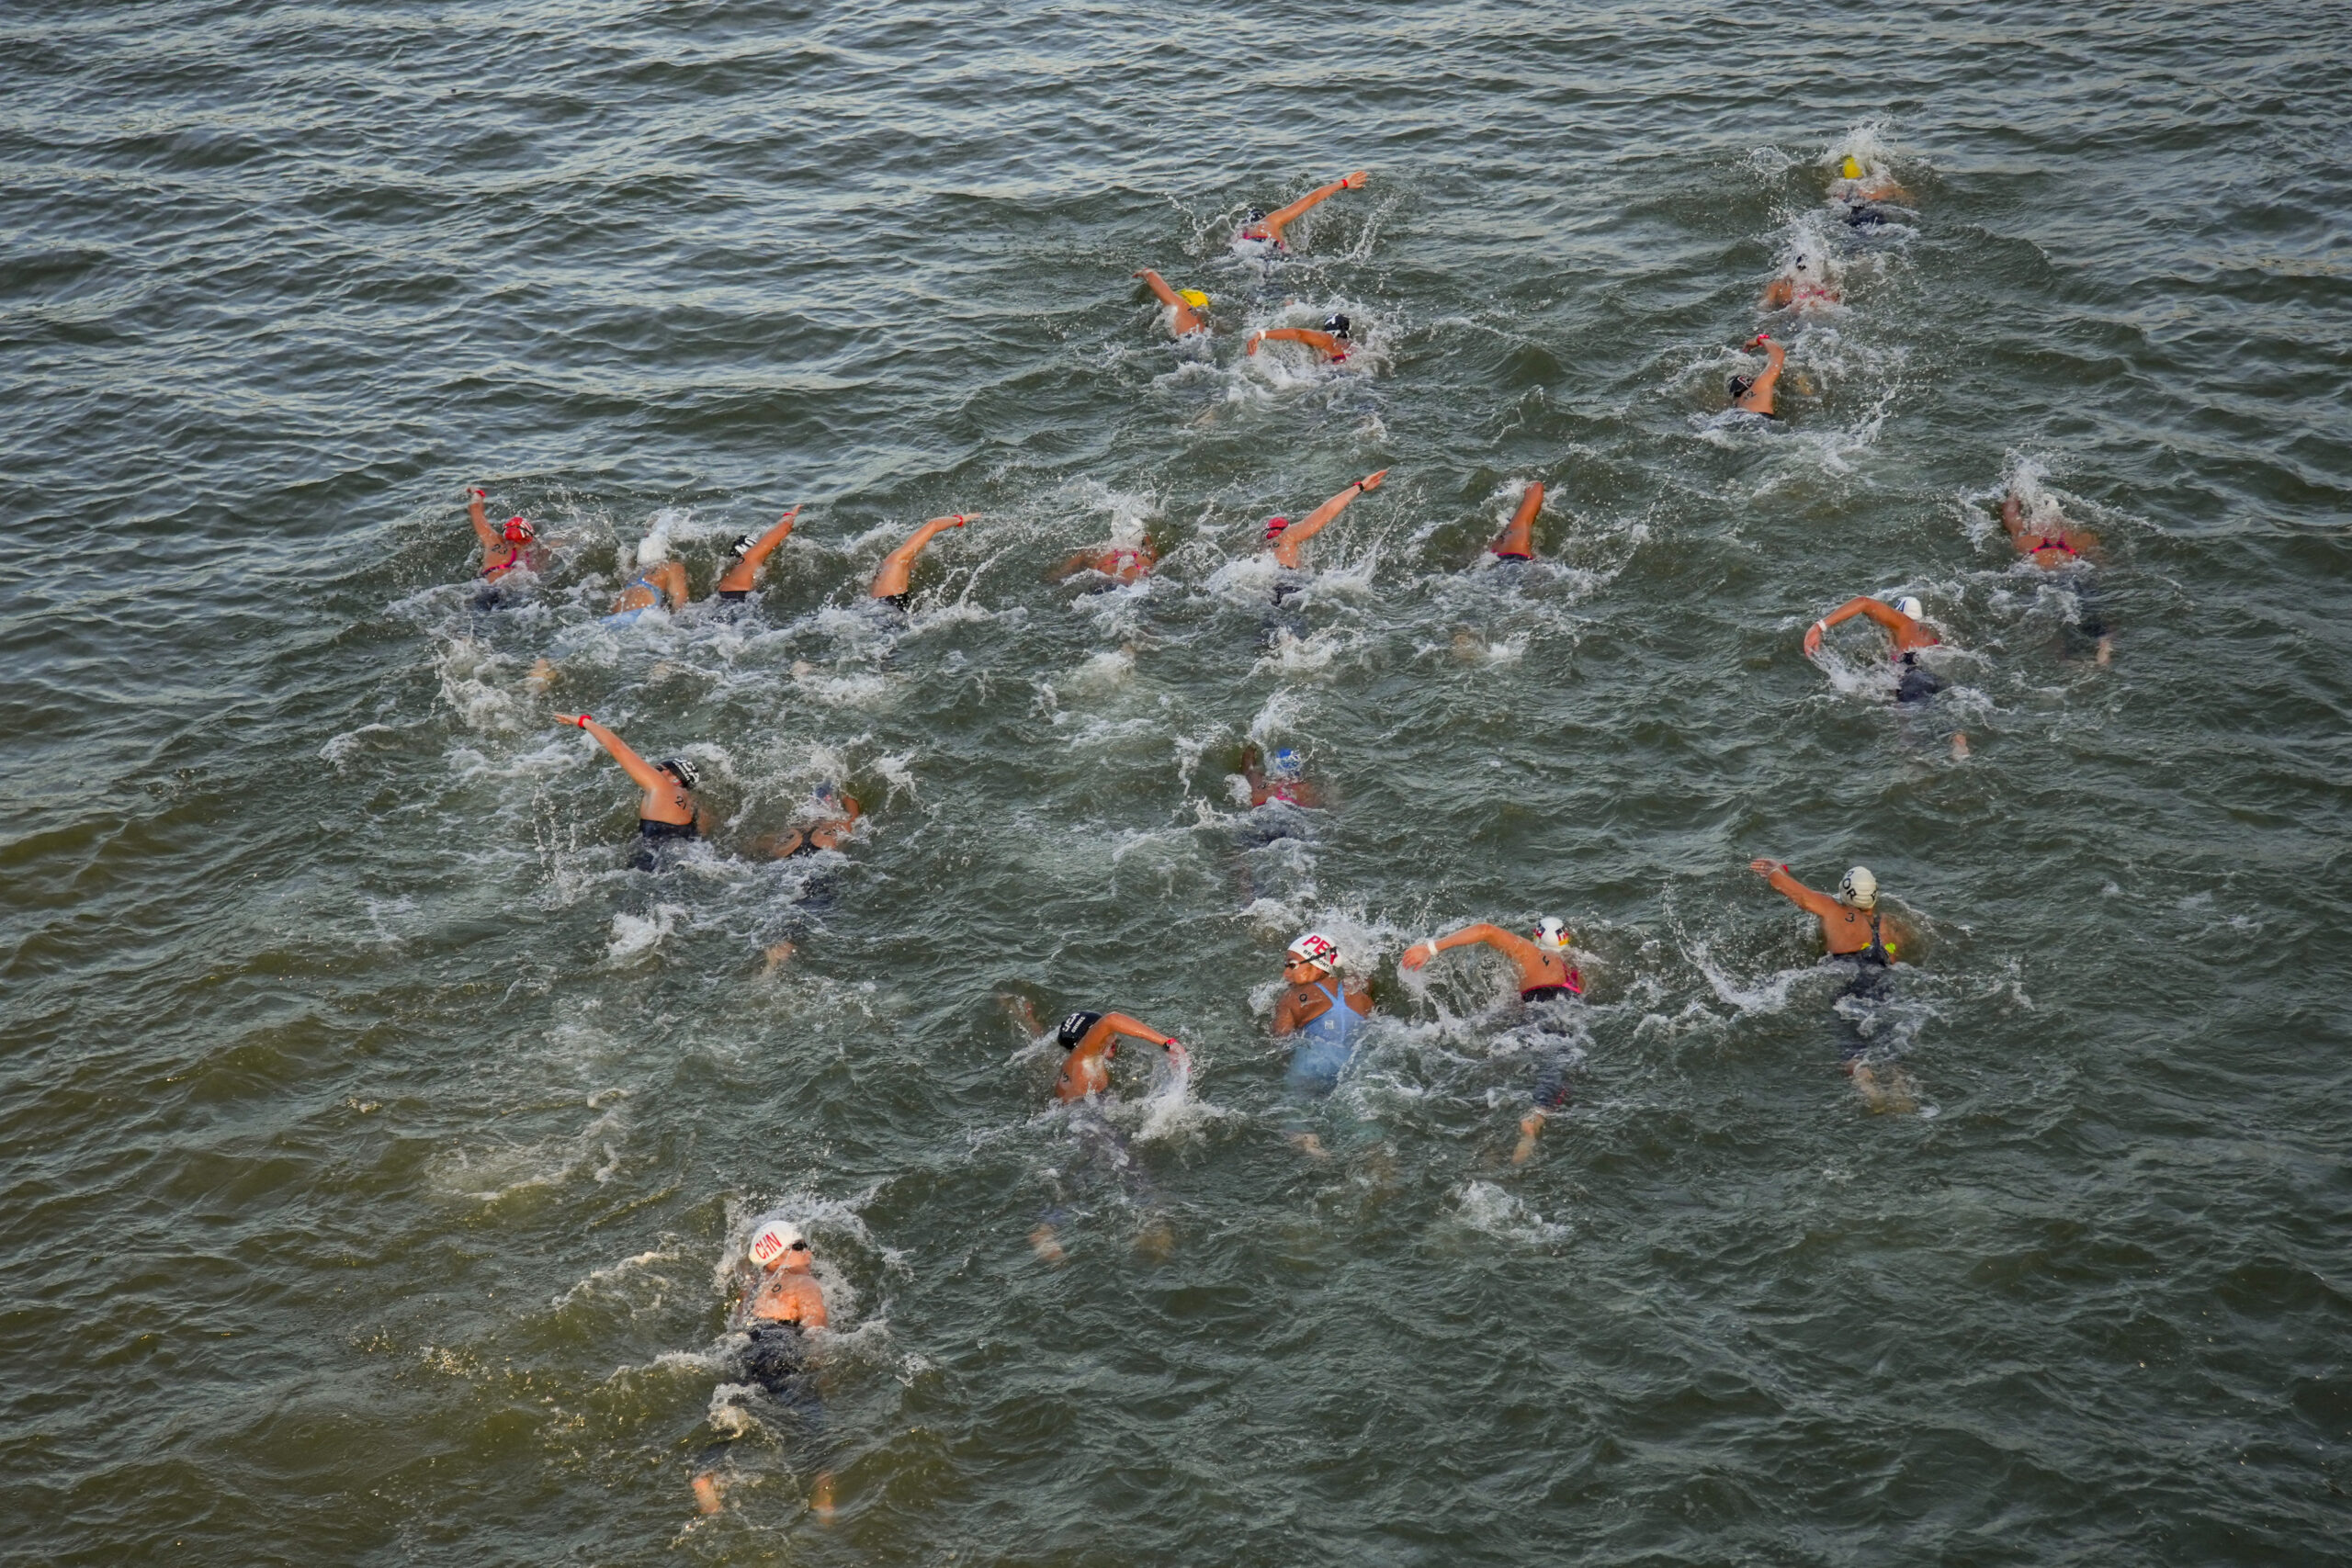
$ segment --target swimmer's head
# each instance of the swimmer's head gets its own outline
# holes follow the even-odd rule
[[[1838,887],[1841,901],[1854,908],[1866,910],[1874,908],[1878,893],[1878,883],[1873,874],[1866,867],[1858,865],[1849,869],[1841,879]]]
[[[702,776],[699,769],[691,761],[683,758],[663,759],[656,764],[659,769],[669,773],[684,788],[691,790],[697,788]]]
[[[1073,1050],[1105,1015],[1099,1011],[1078,1010],[1069,1014],[1062,1021],[1057,1034],[1057,1044],[1064,1050]]]
[[[533,526],[522,516],[517,515],[510,518],[503,526],[503,536],[507,543],[519,546],[533,541],[536,536]]]
[[[647,535],[638,547],[636,558],[639,568],[644,568],[658,565],[668,559],[668,540],[660,532]]]
[[[1925,608],[1921,600],[1915,596],[1905,596],[1898,599],[1894,607],[1898,613],[1915,621],[1924,620]]]
[[[1559,918],[1547,916],[1541,919],[1532,933],[1533,940],[1541,946],[1551,951],[1566,951],[1569,946],[1569,934],[1564,922]]]
[[[1734,375],[1728,380],[1728,390],[1731,400],[1736,402],[1747,393],[1754,384],[1754,378],[1747,375]]]
[[[1289,525],[1290,520],[1283,516],[1275,516],[1267,519],[1264,536],[1267,541],[1273,541]]]
[[[1340,955],[1339,949],[1333,941],[1322,933],[1310,931],[1296,939],[1286,951],[1285,957],[1288,964],[1311,965],[1329,975],[1336,970]]]
[[[1839,169],[1840,177],[1849,180],[1859,180],[1862,175],[1862,168],[1857,158],[1849,152],[1843,158]]]
[[[808,1254],[810,1245],[797,1227],[785,1221],[772,1221],[763,1224],[753,1234],[747,1246],[746,1256],[751,1262],[763,1269],[773,1268],[795,1252]]]
[[[1323,324],[1323,330],[1334,336],[1344,339],[1350,336],[1350,319],[1343,313],[1335,312],[1327,317]]]
[[[820,806],[831,808],[839,806],[840,795],[839,785],[828,781],[818,784],[812,790],[812,797]]]
[[[1294,748],[1277,748],[1272,754],[1268,771],[1270,776],[1278,780],[1295,780],[1303,775],[1303,759]]]
[[[1188,288],[1178,291],[1179,297],[1186,306],[1197,309],[1204,309],[1209,307],[1211,303],[1210,297],[1201,290]]]
[[[739,559],[747,555],[756,543],[752,536],[746,534],[737,536],[728,547],[728,552],[730,557]]]

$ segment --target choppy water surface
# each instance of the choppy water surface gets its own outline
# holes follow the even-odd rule
[[[2341,17],[2299,6],[1671,14],[1494,6],[950,9],[638,4],[341,9],[33,5],[0,17],[7,778],[5,1474],[14,1550],[50,1562],[2319,1562],[2340,1552],[2352,1395],[2345,1011],[2346,92]],[[743,1401],[725,1390],[729,1249],[775,1211],[810,1227],[832,1301],[820,1438],[744,1427],[723,1515],[696,1517],[686,1479]],[[1850,1032],[1802,919],[1745,869],[1762,854],[1822,885],[1865,860],[1922,934],[1871,1048],[1917,1082],[1921,1114],[1871,1114],[1835,1069]],[[1398,978],[1406,942],[1465,919],[1569,919],[1590,981],[1572,1109],[1514,1166],[1514,1125],[1548,1047],[1479,961]],[[1267,1021],[1281,944],[1309,923],[1339,933],[1383,1014],[1303,1157]],[[1045,1109],[1057,1056],[1016,1026],[1005,1002],[1129,1010],[1193,1043],[1188,1088],[1126,1059],[1119,1135]],[[599,625],[626,544],[660,526],[707,593],[725,538],[808,503],[752,615]],[[552,713],[587,708],[649,752],[699,759],[723,830],[666,876],[624,869],[634,792]],[[1898,714],[1867,635],[1804,661],[1802,628],[1854,592],[1923,596],[1953,686],[1927,716]],[[2038,487],[2102,537],[2113,664],[2090,660],[2075,594],[2016,564],[1992,511],[2007,482]],[[1229,777],[1250,739],[1300,748],[1333,799],[1304,836],[1259,845]],[[475,611],[464,484],[561,539],[517,608]],[[1273,617],[1259,527],[1385,465],[1393,476],[1317,542],[1303,604]],[[1860,237],[1825,220],[1829,153],[1883,156],[1916,195],[1917,222]],[[851,853],[777,865],[749,853],[834,776],[873,808]],[[1237,220],[1360,165],[1373,180],[1298,226],[1299,258],[1266,267],[1228,246]],[[1717,419],[1738,344],[1768,323],[1796,338],[1780,423]],[[1042,581],[1073,549],[1142,526],[1169,552],[1161,577],[1115,593]],[[982,513],[933,550],[903,624],[861,605],[863,580],[914,521]],[[1756,308],[1778,264],[1806,246],[1843,272],[1846,304],[1794,324]],[[1131,271],[1212,294],[1213,344],[1172,346]],[[1243,333],[1351,314],[1361,350],[1334,370]],[[1498,570],[1479,547],[1539,479],[1544,566]]]

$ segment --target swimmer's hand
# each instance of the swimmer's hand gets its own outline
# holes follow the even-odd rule
[[[1769,333],[1760,332],[1745,344],[1744,348],[1752,350],[1760,348],[1773,342]]]
[[[1188,1051],[1180,1042],[1170,1039],[1163,1043],[1168,1060],[1178,1068],[1189,1073],[1191,1066],[1191,1060]]]
[[[1428,962],[1437,954],[1439,950],[1433,939],[1415,943],[1405,952],[1400,960],[1400,964],[1405,968],[1418,970],[1424,967]]]
[[[1367,493],[1380,486],[1389,469],[1385,468],[1375,472],[1357,482],[1360,493]]]
[[[559,714],[554,716],[559,724],[571,725],[585,729],[593,720],[591,716],[584,714],[577,715],[566,715]]]
[[[1361,188],[1368,180],[1368,171],[1358,170],[1343,177],[1340,183],[1343,187],[1351,189]]]
[[[1784,870],[1785,866],[1781,863],[1768,859],[1758,858],[1751,861],[1750,869],[1756,874],[1769,878],[1777,870]]]
[[[1825,620],[1815,620],[1804,634],[1803,649],[1808,659],[1817,654],[1826,626]]]

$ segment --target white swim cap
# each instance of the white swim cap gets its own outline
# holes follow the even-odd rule
[[[747,1258],[762,1269],[772,1267],[796,1247],[806,1248],[807,1243],[800,1229],[787,1222],[771,1221],[760,1227],[753,1235],[747,1247]]]
[[[1925,608],[1921,600],[1915,596],[1905,596],[1898,599],[1894,607],[1901,614],[1914,620],[1924,620]]]
[[[1336,968],[1340,955],[1337,944],[1322,933],[1310,931],[1296,939],[1286,951],[1286,956],[1296,961],[1313,964],[1329,973]]]
[[[1563,921],[1557,918],[1546,916],[1541,919],[1533,933],[1533,939],[1542,946],[1554,951],[1565,951],[1569,945],[1569,934]]]
[[[647,535],[637,548],[637,564],[641,568],[661,564],[668,558],[668,541],[666,536],[658,532]]]
[[[1839,891],[1842,900],[1857,908],[1869,909],[1874,906],[1878,890],[1878,884],[1873,873],[1865,866],[1856,865],[1849,870],[1840,881]]]

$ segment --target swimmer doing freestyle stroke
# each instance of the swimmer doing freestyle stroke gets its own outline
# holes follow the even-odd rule
[[[1883,167],[1873,163],[1867,170],[1855,154],[1848,153],[1841,158],[1837,175],[1828,186],[1827,200],[1843,210],[1844,221],[1859,229],[1897,222],[1895,215],[1883,209],[1887,206],[1909,207],[1914,198]]]
[[[1268,519],[1263,536],[1278,567],[1294,570],[1303,568],[1303,547],[1343,512],[1358,497],[1378,488],[1389,470],[1384,468],[1335,494],[1305,517],[1295,522],[1280,515]],[[1299,592],[1299,583],[1278,583],[1272,595],[1278,604],[1287,593]]]
[[[1769,284],[1758,304],[1763,310],[1790,310],[1800,312],[1842,303],[1842,295],[1826,257],[1800,249],[1789,267]]]
[[[796,505],[775,525],[756,539],[748,534],[737,536],[728,548],[731,562],[715,586],[714,598],[722,602],[741,604],[749,600],[766,559],[789,536],[801,506]]]
[[[1535,558],[1532,532],[1535,520],[1542,508],[1546,491],[1542,481],[1531,481],[1523,493],[1510,523],[1494,542],[1487,547],[1487,551],[1499,561],[1530,562]]]
[[[684,758],[667,759],[650,765],[616,735],[587,715],[556,715],[559,723],[573,725],[594,738],[643,791],[639,816],[639,850],[633,862],[634,869],[650,871],[662,869],[662,852],[675,842],[701,837],[699,810],[694,793],[701,779],[699,769]]]
[[[1940,639],[1924,622],[1925,607],[1916,596],[1904,596],[1891,606],[1871,596],[1857,596],[1815,622],[1805,632],[1802,646],[1808,660],[1817,657],[1825,632],[1857,616],[1865,617],[1886,629],[1890,637],[1890,656],[1896,676],[1895,700],[1903,705],[1925,704],[1944,689],[1943,680],[1918,661],[1921,649],[1940,645]],[[1965,760],[1972,754],[1966,733],[1954,733],[1951,748],[1953,760]]]
[[[909,598],[912,567],[924,549],[938,534],[951,528],[962,528],[981,514],[958,514],[932,519],[920,525],[906,542],[893,549],[882,561],[870,586],[870,597],[903,610]]]
[[[1151,574],[1159,562],[1159,553],[1148,536],[1140,536],[1131,544],[1123,544],[1114,539],[1074,554],[1045,573],[1048,581],[1060,581],[1087,571],[1097,573],[1120,585],[1128,586]]]
[[[1750,870],[1765,877],[1772,888],[1817,919],[1826,953],[1824,964],[1848,971],[1851,978],[1840,997],[1866,1007],[1887,1000],[1901,941],[1911,940],[1907,928],[1878,909],[1879,885],[1871,869],[1857,864],[1844,874],[1836,897],[1811,889],[1792,875],[1785,863],[1759,858],[1750,862]],[[1906,1111],[1916,1109],[1916,1087],[1899,1068],[1891,1068],[1884,1086],[1863,1057],[1868,1047],[1860,1032],[1842,1054],[1841,1067],[1871,1109]]]
[[[2031,508],[2014,486],[2004,497],[2000,512],[2000,524],[2018,554],[2046,574],[2071,574],[2079,610],[2081,633],[2096,640],[2095,663],[2109,665],[2112,656],[2112,632],[2095,606],[2086,575],[2097,563],[2098,536],[2088,530],[2072,526],[2058,507],[2046,497],[2037,497]]]
[[[467,491],[469,517],[481,548],[481,563],[478,575],[482,584],[475,601],[480,608],[494,608],[502,602],[503,580],[513,571],[537,572],[545,563],[545,550],[537,544],[536,528],[520,514],[511,516],[502,527],[493,529],[487,517],[486,491],[477,488]]]
[[[1276,328],[1252,332],[1247,342],[1247,355],[1255,355],[1261,344],[1267,341],[1292,342],[1301,344],[1321,355],[1329,362],[1338,363],[1347,360],[1350,343],[1350,320],[1345,314],[1335,312],[1326,318],[1321,330],[1303,328]]]
[[[636,550],[636,578],[623,587],[604,620],[608,625],[633,625],[648,611],[660,605],[666,595],[671,611],[684,610],[690,598],[688,581],[684,564],[670,557],[667,536],[657,531],[643,537]]]
[[[1304,1100],[1329,1096],[1354,1052],[1357,1037],[1374,1009],[1369,991],[1362,982],[1339,977],[1340,950],[1329,937],[1311,931],[1296,939],[1284,953],[1283,987],[1276,999],[1272,1029],[1275,1037],[1300,1036],[1287,1069],[1286,1084],[1293,1094]],[[1321,1158],[1327,1152],[1313,1132],[1293,1131],[1291,1140],[1307,1153]]]
[[[758,1228],[747,1243],[744,1263],[752,1271],[730,1316],[729,1328],[745,1336],[737,1368],[746,1381],[764,1390],[795,1422],[804,1438],[814,1438],[822,1421],[822,1405],[812,1373],[806,1367],[807,1336],[828,1328],[828,1314],[821,1286],[812,1273],[813,1249],[797,1224],[773,1220]],[[724,1506],[717,1463],[729,1446],[727,1438],[707,1450],[690,1484],[700,1512],[710,1516]],[[830,1523],[835,1511],[831,1472],[820,1471],[812,1487],[810,1506],[820,1523]]]
[[[1419,971],[1444,950],[1481,944],[1492,948],[1515,965],[1520,998],[1525,1004],[1566,1002],[1582,998],[1582,976],[1572,961],[1572,934],[1560,919],[1547,916],[1524,938],[1488,923],[1473,923],[1448,934],[1412,944],[1400,958],[1401,967]],[[1546,1120],[1569,1103],[1566,1073],[1571,1059],[1566,1052],[1550,1052],[1539,1073],[1532,1108],[1522,1117],[1512,1163],[1525,1163]]]
[[[1754,375],[1736,374],[1729,378],[1728,388],[1731,409],[1778,420],[1775,409],[1775,392],[1785,364],[1786,348],[1766,333],[1760,333],[1742,346],[1750,350],[1761,347],[1767,355],[1767,367]]]
[[[1174,289],[1155,271],[1148,268],[1137,271],[1131,276],[1143,279],[1149,289],[1168,310],[1167,329],[1171,338],[1180,339],[1195,333],[1206,334],[1210,330],[1208,323],[1194,311],[1206,310],[1212,304],[1209,296],[1197,289]]]
[[[1271,213],[1252,212],[1250,219],[1237,234],[1237,241],[1265,245],[1275,254],[1287,254],[1288,247],[1283,231],[1287,226],[1321,203],[1345,190],[1359,188],[1369,179],[1367,171],[1359,170],[1307,194],[1303,197]]]

